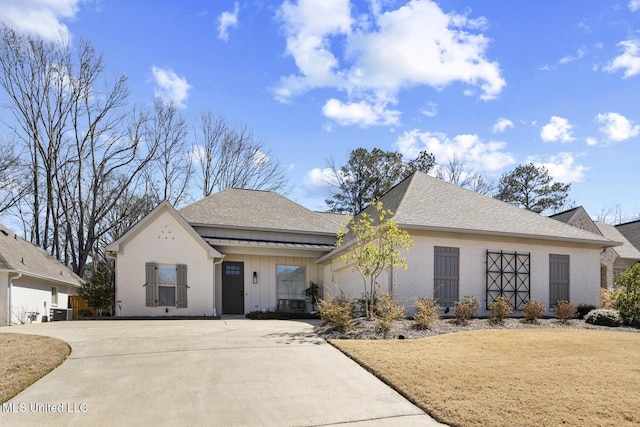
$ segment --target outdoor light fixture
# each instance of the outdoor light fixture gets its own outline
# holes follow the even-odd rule
[[[257,284],[258,282],[258,276],[256,271],[254,271],[253,274],[253,284]]]

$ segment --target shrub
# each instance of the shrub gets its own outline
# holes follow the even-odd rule
[[[524,305],[523,309],[523,313],[527,321],[536,323],[539,318],[544,316],[546,312],[546,308],[540,301],[534,300],[528,300]]]
[[[92,310],[88,309],[78,309],[78,317],[83,318],[91,317],[93,315]]]
[[[577,309],[575,305],[563,300],[558,300],[554,307],[555,315],[557,319],[564,323],[568,322],[571,319],[575,318],[577,313]]]
[[[415,304],[416,312],[414,316],[414,321],[418,329],[429,329],[434,322],[440,318],[438,312],[440,307],[436,299],[430,298],[418,298]]]
[[[392,328],[393,321],[403,318],[405,313],[405,308],[401,305],[398,302],[391,293],[387,292],[378,296],[376,302],[375,309],[373,312],[373,317],[375,321],[377,329],[387,332]]]
[[[479,301],[477,297],[472,297],[466,296],[461,299],[461,301],[455,301],[454,314],[459,324],[464,324],[475,315],[479,307]]]
[[[617,289],[611,294],[614,301],[613,307],[619,311],[621,317],[626,324],[636,324],[640,323],[640,263],[636,263],[632,268],[627,270],[615,277],[615,284]]]
[[[596,306],[588,304],[579,304],[577,307],[577,318],[579,319],[583,319],[586,315],[588,313],[593,310],[597,308]]]
[[[601,298],[600,296],[601,304],[601,308],[609,309],[613,307],[612,306],[614,302],[612,298],[612,291],[609,289],[601,288]]]
[[[503,296],[500,296],[494,300],[494,301],[491,305],[491,311],[489,316],[489,320],[495,323],[499,323],[501,322],[512,313],[513,310],[511,305],[509,299]]]
[[[594,309],[584,316],[584,320],[588,323],[601,326],[616,327],[620,326],[621,320],[620,316],[617,310],[611,309]]]
[[[331,295],[326,299],[322,299],[318,300],[318,307],[322,320],[333,328],[339,331],[344,332],[355,329],[355,323],[352,316],[353,304],[343,296],[339,297]]]

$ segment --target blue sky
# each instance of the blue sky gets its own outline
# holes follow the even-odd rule
[[[286,166],[292,190],[288,196],[311,209],[324,210],[327,195],[327,158],[343,163],[351,150],[360,147],[399,150],[409,160],[424,148],[445,163],[453,154],[464,161],[469,169],[497,180],[503,172],[527,161],[546,166],[555,179],[572,184],[571,198],[594,216],[616,205],[629,220],[640,212],[640,0],[614,2],[597,0],[527,1],[329,0],[245,1],[89,0],[0,0],[0,14],[19,28],[50,38],[63,31],[74,39],[87,39],[104,55],[110,72],[127,74],[132,91],[132,103],[151,104],[155,94],[175,102],[190,121],[207,109],[226,118],[229,124],[248,126],[271,152],[271,156]]]

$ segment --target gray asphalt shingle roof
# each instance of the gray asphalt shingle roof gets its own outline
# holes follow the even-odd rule
[[[197,224],[239,228],[279,230],[294,232],[322,233],[336,234],[339,229],[339,225],[323,216],[304,207],[274,192],[266,191],[228,188],[203,199],[179,210],[180,214],[192,225]]]
[[[619,231],[626,237],[628,241],[632,244],[640,251],[640,220],[633,221],[617,225],[616,228]]]
[[[454,185],[420,172],[416,172],[391,190],[380,199],[385,207],[395,212],[393,219],[399,224],[408,228],[440,229],[449,231],[470,232],[485,234],[511,235],[519,237],[542,238],[552,240],[580,241],[593,244],[614,245],[610,240],[594,234],[503,202]]]
[[[81,278],[44,250],[18,237],[12,231],[0,224],[0,269],[13,270],[25,274],[50,279],[59,282],[64,282],[73,285],[80,286],[82,282]]]
[[[623,245],[612,248],[618,255],[623,258],[635,259],[640,260],[640,250],[634,247],[616,227],[612,225],[600,222],[594,222],[603,235],[605,237],[611,240],[623,242]]]

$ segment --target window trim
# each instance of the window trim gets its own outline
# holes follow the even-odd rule
[[[58,287],[56,286],[52,286],[51,289],[51,305],[57,307],[59,303],[59,296]]]

